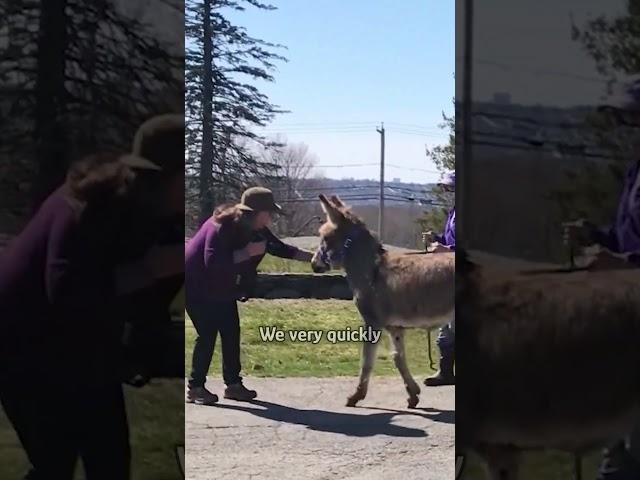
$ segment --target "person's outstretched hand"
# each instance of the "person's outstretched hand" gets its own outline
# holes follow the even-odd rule
[[[422,240],[426,248],[427,247],[428,247],[434,243],[436,239],[435,240],[435,235],[433,231],[422,232]]]
[[[562,224],[563,230],[563,242],[567,247],[580,246],[584,246],[593,244],[592,237],[596,227],[590,222],[584,219],[570,222],[565,222]]]

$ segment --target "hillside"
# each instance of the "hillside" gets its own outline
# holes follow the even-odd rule
[[[314,184],[319,184],[320,186],[301,188],[296,192],[301,198],[314,198],[320,193],[335,194],[345,198],[352,205],[358,205],[377,204],[380,192],[379,181],[364,179],[337,179],[324,178],[313,180]],[[387,181],[385,185],[385,196],[387,204],[405,204],[414,200],[420,204],[426,204],[433,199],[429,192],[434,188],[433,184],[406,183],[395,181]]]

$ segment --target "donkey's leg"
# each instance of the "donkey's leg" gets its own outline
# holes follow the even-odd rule
[[[411,375],[406,362],[406,357],[404,341],[404,329],[399,327],[386,327],[389,333],[394,347],[393,357],[395,365],[402,377],[406,389],[409,395],[408,404],[408,408],[415,408],[419,400],[420,388]]]
[[[361,368],[359,382],[355,393],[348,398],[346,406],[353,407],[357,404],[358,401],[365,398],[367,393],[370,376],[374,366],[377,348],[377,343],[369,342],[364,342],[362,347]]]

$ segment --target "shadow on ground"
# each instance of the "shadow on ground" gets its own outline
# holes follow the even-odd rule
[[[413,415],[444,423],[454,423],[454,412],[422,408],[416,409],[412,411],[390,410],[378,408],[366,408],[370,410],[379,410],[385,413],[363,414],[356,414],[336,412],[313,409],[301,409],[270,402],[254,400],[245,404],[217,404],[215,408],[220,408],[241,411],[266,419],[278,422],[305,426],[312,430],[340,434],[348,436],[363,437],[382,435],[411,438],[428,436],[427,432],[421,429],[407,427],[390,423],[393,418],[400,415]]]

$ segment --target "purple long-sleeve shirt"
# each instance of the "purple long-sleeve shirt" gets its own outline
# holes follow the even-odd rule
[[[83,215],[73,206],[62,187],[49,196],[26,227],[0,255],[0,351],[5,360],[23,362],[27,359],[56,360],[55,356],[82,356],[92,349],[96,351],[100,347],[80,340],[103,338],[101,328],[107,325],[106,321],[115,295],[113,276],[114,263],[107,247],[109,227],[99,228],[103,221],[93,222],[92,218],[99,219],[99,214],[94,217]]]
[[[626,175],[623,189],[619,203],[615,221],[611,226],[605,229],[599,229],[594,232],[594,241],[608,249],[614,252],[621,253],[634,253],[640,256],[640,159],[629,169]]]
[[[209,218],[202,226],[191,240],[187,244],[185,254],[185,291],[188,302],[207,301],[228,301],[237,300],[239,293],[237,286],[237,279],[238,275],[254,273],[264,255],[256,256],[240,263],[235,263],[233,252],[243,247],[234,244],[234,239],[230,230]],[[299,251],[296,247],[284,244],[266,228],[255,234],[266,241],[266,253],[283,258],[294,258]]]
[[[436,236],[436,241],[441,244],[453,250],[455,249],[455,207],[449,211],[446,221],[444,230],[441,235]]]

